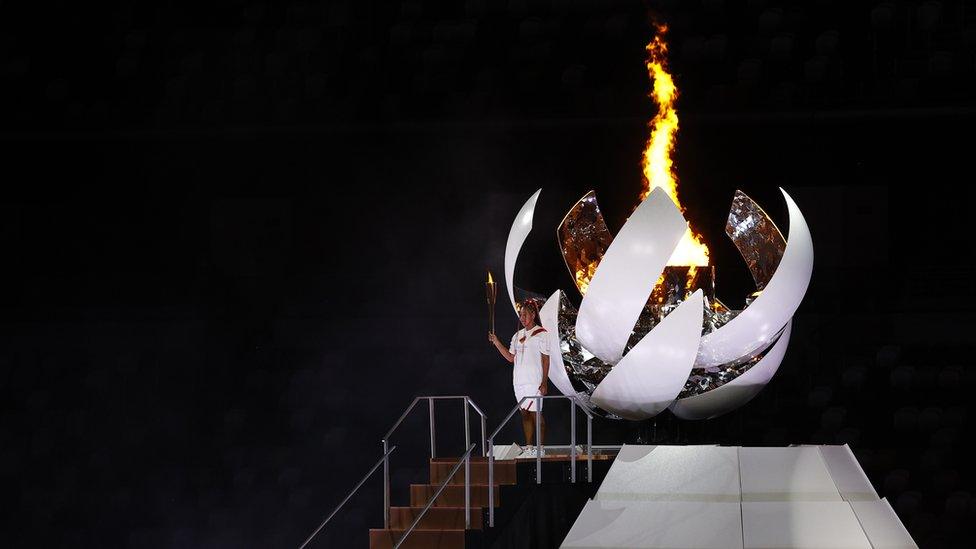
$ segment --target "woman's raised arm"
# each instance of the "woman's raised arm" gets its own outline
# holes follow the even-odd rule
[[[489,342],[493,343],[496,348],[503,357],[510,363],[514,363],[514,355],[501,343],[496,334],[489,332],[488,337]]]

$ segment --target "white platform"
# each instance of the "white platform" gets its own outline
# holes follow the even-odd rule
[[[900,549],[917,547],[887,502],[880,499],[847,446],[799,446],[784,448],[753,448],[706,446],[640,446],[624,445],[593,500],[589,501],[560,547],[579,549],[728,547],[750,549],[769,548]]]
[[[742,538],[740,506],[737,502],[675,501],[598,501],[590,500],[587,504],[561,547],[596,549],[617,548],[702,548],[713,549],[742,548]]]
[[[845,502],[808,501],[748,502],[742,502],[742,528],[744,536],[744,547],[758,549],[805,548],[872,549],[870,544],[849,503]]]
[[[842,501],[841,496],[821,456],[819,449],[813,446],[778,448],[739,448],[739,462],[742,491],[742,501]]]
[[[690,501],[739,502],[740,498],[739,466],[737,448],[713,446],[643,446],[625,445],[615,459],[595,498],[599,500]]]

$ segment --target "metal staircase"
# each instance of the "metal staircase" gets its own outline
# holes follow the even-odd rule
[[[548,474],[574,484],[577,479],[577,469],[585,463],[588,483],[593,479],[592,414],[572,396],[527,397],[527,399],[565,399],[570,401],[571,442],[568,446],[545,446],[552,455],[529,460],[495,460],[492,451],[494,438],[520,408],[517,404],[490,436],[486,439],[486,415],[468,396],[421,396],[414,399],[382,439],[383,451],[379,459],[339,504],[306,539],[300,548],[313,547],[316,537],[340,512],[366,481],[379,470],[383,470],[384,510],[383,527],[369,530],[369,548],[374,549],[399,549],[424,548],[457,549],[487,546],[492,536],[487,531],[496,524],[496,510],[510,499],[516,500],[525,494],[517,485],[541,484],[544,470],[548,467],[553,471]],[[427,484],[410,484],[408,505],[392,507],[390,499],[390,457],[397,448],[391,442],[398,429],[421,402],[426,402],[429,420],[430,452]],[[434,402],[449,400],[461,401],[464,424],[465,451],[460,457],[442,457],[437,455]],[[576,441],[576,411],[578,407],[587,416],[587,443],[584,451],[578,455]],[[471,409],[481,418],[480,453],[475,451],[479,444],[471,441],[470,418]]]

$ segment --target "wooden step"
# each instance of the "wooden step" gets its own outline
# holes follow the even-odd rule
[[[465,529],[465,511],[464,506],[458,507],[432,507],[426,512],[418,525],[422,529]],[[424,507],[390,507],[390,529],[408,529]],[[470,512],[470,519],[471,529],[482,530],[482,507],[471,507]]]
[[[431,462],[456,464],[460,458],[455,456],[456,457],[448,456],[438,456],[440,457],[430,458]],[[469,460],[473,463],[487,463],[488,460],[487,457],[477,456],[471,456]],[[511,460],[499,460],[495,460],[496,463],[503,461],[513,461]]]
[[[465,503],[464,485],[448,485],[434,503],[434,507],[463,507]],[[410,484],[410,506],[415,507],[423,507],[438,489],[439,485],[423,484]],[[488,486],[481,484],[471,484],[470,489],[470,506],[488,507]],[[499,492],[497,484],[494,488],[494,505],[499,507]]]
[[[414,529],[399,549],[463,549],[465,545],[465,529],[440,530],[436,529],[426,530]],[[396,543],[403,535],[406,529],[371,529],[369,533],[370,542],[369,549],[392,549]]]
[[[494,484],[503,484],[510,485],[516,483],[516,464],[514,460],[499,461],[494,464],[493,480]],[[443,482],[457,462],[449,462],[430,460],[430,484],[439,484]],[[470,483],[475,484],[488,484],[488,464],[484,461],[470,463]],[[463,485],[465,481],[464,467],[462,464],[449,483],[455,485]]]

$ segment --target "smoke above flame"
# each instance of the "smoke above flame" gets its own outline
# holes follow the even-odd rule
[[[647,56],[646,66],[653,85],[650,96],[658,106],[658,114],[648,123],[651,133],[642,155],[642,166],[645,186],[639,198],[642,202],[654,188],[661,187],[684,214],[685,210],[679,199],[677,189],[677,178],[673,168],[672,154],[675,146],[675,138],[678,128],[678,114],[674,106],[678,93],[671,74],[667,70],[667,44],[664,39],[667,32],[667,25],[658,24],[654,38],[646,46]],[[690,226],[666,265],[673,266],[709,266],[709,252],[700,235],[692,231]]]

